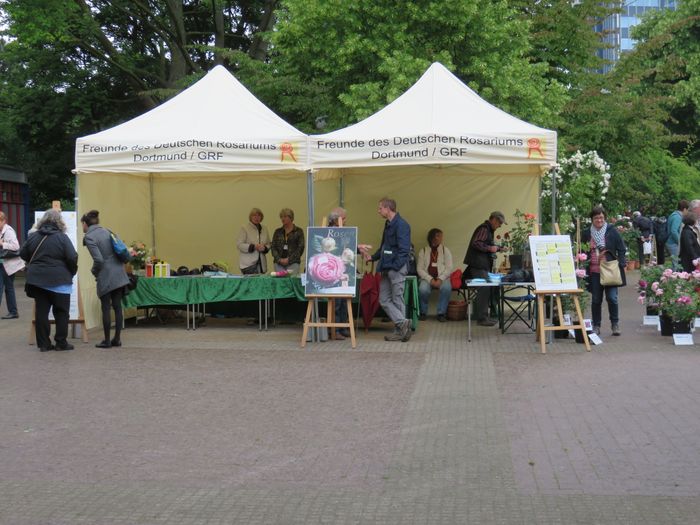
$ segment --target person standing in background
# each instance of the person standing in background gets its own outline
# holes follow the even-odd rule
[[[261,223],[264,218],[263,212],[258,208],[252,208],[249,214],[249,222],[241,227],[237,240],[237,246],[240,253],[239,258],[239,267],[244,275],[267,273],[267,264],[266,255],[271,248],[270,237],[268,231]]]
[[[14,286],[15,273],[25,268],[25,263],[19,255],[12,255],[6,252],[18,252],[20,247],[15,230],[8,224],[4,212],[0,211],[0,247],[4,252],[0,257],[0,305],[2,302],[3,290],[5,296],[8,313],[0,318],[5,320],[10,319],[16,319],[19,317]]]
[[[674,268],[678,268],[679,261],[680,239],[680,235],[682,224],[682,218],[689,206],[689,202],[683,198],[678,204],[677,209],[670,214],[667,220],[667,234],[666,246],[669,250]]]
[[[275,230],[272,237],[271,248],[276,272],[285,271],[298,274],[300,269],[301,257],[304,252],[305,246],[305,242],[304,231],[294,224],[294,211],[288,208],[283,208],[279,215],[283,226]]]

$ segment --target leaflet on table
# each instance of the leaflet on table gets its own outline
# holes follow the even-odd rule
[[[529,240],[532,258],[536,287],[538,291],[548,291],[573,290],[578,289],[570,237],[565,235],[543,235],[541,236],[530,236]]]

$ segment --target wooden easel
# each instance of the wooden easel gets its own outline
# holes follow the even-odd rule
[[[546,354],[546,349],[545,332],[550,331],[557,331],[574,329],[581,329],[587,351],[591,351],[589,339],[583,321],[583,317],[579,301],[579,295],[584,291],[580,289],[569,289],[571,290],[545,291],[534,290],[537,300],[538,316],[537,337],[540,343],[542,354]],[[563,325],[563,310],[560,296],[564,294],[570,295],[574,304],[579,323],[575,325]],[[544,297],[550,295],[556,302],[557,311],[559,319],[559,325],[545,326]],[[560,230],[558,224],[555,224],[555,233],[560,236]],[[538,229],[536,224],[535,229],[535,234],[537,235]],[[577,228],[577,236],[579,230]]]
[[[318,327],[326,327],[329,333],[329,337],[332,341],[336,339],[336,328],[348,328],[350,333],[352,349],[356,347],[356,337],[352,309],[352,295],[329,295],[320,294],[316,295],[307,295],[308,301],[307,308],[301,342],[301,348],[305,347],[307,341],[308,329]],[[312,319],[315,301],[320,298],[327,298],[327,313],[326,320],[313,322]],[[348,322],[340,323],[335,321],[335,300],[343,300],[347,301]],[[341,216],[338,221],[338,227],[343,227],[343,220]],[[328,223],[325,216],[322,221],[322,226],[326,227]]]
[[[329,336],[331,340],[335,340],[336,335],[335,328],[348,328],[350,332],[352,349],[356,347],[356,340],[353,316],[352,313],[352,296],[308,295],[309,300],[307,306],[303,332],[301,342],[301,348],[305,347],[307,341],[308,329],[314,327],[327,327],[329,331]],[[328,302],[327,305],[327,317],[325,321],[312,322],[313,309],[315,300],[321,298],[326,298]],[[347,301],[348,315],[348,322],[335,322],[335,300],[343,300]]]

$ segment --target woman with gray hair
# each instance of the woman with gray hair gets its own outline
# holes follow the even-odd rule
[[[71,290],[73,277],[77,271],[77,253],[72,243],[66,234],[66,226],[58,210],[48,209],[36,225],[36,231],[30,234],[20,251],[20,257],[27,262],[26,281],[26,294],[34,299],[36,312],[35,317],[35,330],[37,347],[43,352],[51,350],[72,350],[74,346],[67,342]],[[52,310],[56,325],[55,346],[51,344],[49,314]]]
[[[241,227],[237,240],[237,245],[239,252],[239,265],[242,273],[247,275],[265,273],[267,272],[267,264],[266,255],[271,248],[270,237],[268,231],[261,223],[264,217],[263,212],[258,208],[252,208],[249,214],[249,222]]]
[[[298,273],[300,268],[301,258],[305,248],[305,242],[304,231],[294,224],[294,211],[288,208],[283,208],[279,215],[283,226],[275,230],[272,237],[271,248],[276,272],[286,271],[292,273]]]

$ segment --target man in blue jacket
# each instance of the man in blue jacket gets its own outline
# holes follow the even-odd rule
[[[410,236],[410,225],[397,213],[395,200],[386,197],[379,200],[378,213],[386,220],[381,243],[378,250],[370,257],[374,261],[379,261],[377,271],[381,272],[380,291],[379,301],[387,316],[394,322],[395,328],[393,334],[385,336],[386,341],[408,341],[412,335],[411,328],[411,321],[407,319],[405,314],[404,291],[411,245]]]
[[[682,219],[689,206],[689,202],[683,198],[678,204],[677,210],[671,213],[667,221],[667,229],[668,235],[666,243],[672,258],[674,268],[676,269],[680,268],[679,263],[680,233],[682,226]]]

